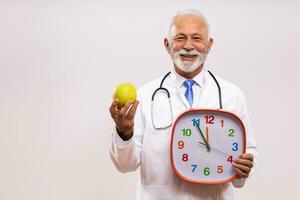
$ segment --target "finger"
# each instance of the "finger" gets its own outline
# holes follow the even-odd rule
[[[140,101],[135,101],[133,104],[133,105],[128,112],[127,115],[128,118],[134,118],[136,112],[139,102]]]
[[[236,167],[237,176],[241,178],[246,178],[250,175],[249,174],[244,172],[241,170],[237,168]]]
[[[236,173],[236,177],[237,179],[241,179],[241,176],[240,171],[239,173],[237,169],[235,169]]]
[[[120,111],[120,113],[123,117],[126,116],[126,115],[128,111],[132,105],[132,103],[131,102],[127,102],[125,105],[125,106],[122,107]]]
[[[242,164],[233,163],[233,165],[235,168],[247,173],[249,173],[251,170],[252,169],[247,166],[241,165]]]
[[[241,155],[240,154],[239,158],[244,159],[246,159],[252,161],[254,160],[253,155],[254,154],[249,153],[245,153]]]
[[[254,167],[253,166],[253,162],[249,160],[245,159],[238,159],[233,162],[239,164],[249,167],[250,168]]]
[[[117,108],[118,100],[115,99],[115,101],[114,99],[110,107],[110,111],[111,115],[113,118],[117,116],[119,112]]]

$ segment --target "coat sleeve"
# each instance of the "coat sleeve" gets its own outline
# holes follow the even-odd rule
[[[251,176],[255,170],[256,165],[258,161],[258,155],[257,148],[256,144],[255,139],[251,125],[250,119],[248,113],[247,107],[244,95],[241,90],[237,98],[236,107],[236,113],[238,113],[241,119],[244,124],[246,131],[246,140],[247,144],[246,149],[246,153],[250,153],[253,154],[254,158],[253,167],[251,170],[250,175]],[[240,178],[242,179],[236,179],[233,181],[232,182],[233,186],[237,188],[242,188],[245,183],[246,179],[244,178]]]
[[[133,135],[131,139],[127,141],[123,141],[123,140],[118,134],[115,126],[113,131],[112,132],[111,140],[109,150],[111,158],[115,166],[119,171],[124,173],[136,170],[139,166],[141,162],[142,140],[143,140],[144,128],[144,122],[142,114],[141,104],[141,100],[139,104],[135,115],[134,124],[134,130]]]

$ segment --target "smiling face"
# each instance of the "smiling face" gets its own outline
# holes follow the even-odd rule
[[[192,78],[202,71],[203,64],[210,49],[214,40],[208,37],[208,28],[206,24],[200,17],[188,14],[176,17],[170,29],[170,36],[169,40],[165,39],[164,43],[167,50],[170,54],[173,61],[176,72],[184,77],[188,78]]]

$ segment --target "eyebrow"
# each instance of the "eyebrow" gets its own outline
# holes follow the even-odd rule
[[[192,36],[198,36],[202,38],[204,38],[204,36],[198,33],[194,33],[190,36],[194,37]],[[175,37],[184,36],[185,36],[187,35],[183,33],[179,33],[175,35]]]
[[[179,33],[174,36],[176,37],[181,36],[185,36],[187,35],[183,33]]]
[[[196,33],[195,33],[191,35],[194,36],[201,36],[199,37],[204,38],[204,36],[200,34]]]

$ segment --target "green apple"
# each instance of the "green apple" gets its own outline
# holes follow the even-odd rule
[[[136,99],[137,92],[135,87],[130,83],[122,83],[118,85],[117,85],[113,93],[113,99],[118,99],[119,101],[118,105],[123,106],[129,101],[135,101]]]

